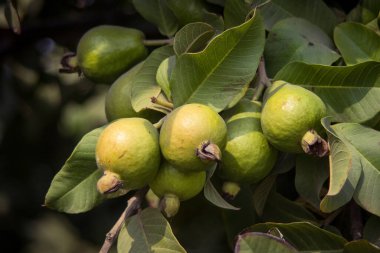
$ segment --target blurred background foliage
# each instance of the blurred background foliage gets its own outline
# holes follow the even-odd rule
[[[127,197],[109,201],[87,213],[76,215],[63,214],[43,207],[44,197],[51,181],[84,133],[105,123],[104,100],[108,85],[96,85],[75,74],[67,75],[58,73],[61,57],[65,52],[74,51],[81,35],[91,27],[102,24],[109,24],[133,27],[142,30],[149,39],[161,38],[157,28],[145,21],[136,12],[129,0],[65,0],[48,1],[40,0],[15,0],[21,21],[21,34],[15,34],[9,29],[4,14],[6,0],[1,0],[0,5],[0,229],[1,252],[18,252],[33,253],[56,252],[60,253],[89,252],[98,252],[105,235],[125,207]],[[192,242],[197,241],[196,247],[202,248],[211,240],[220,242],[218,248],[209,248],[209,252],[223,252],[228,249],[226,235],[219,232],[218,226],[222,226],[222,218],[229,214],[223,211],[220,216],[210,214],[221,211],[204,202],[203,197],[184,203],[184,207],[173,223],[173,229],[185,248],[196,250]],[[347,12],[356,5],[358,1],[342,1],[340,4]],[[207,235],[201,233],[205,227],[214,227],[214,232]],[[222,13],[222,8],[213,10]],[[198,216],[190,215],[197,212]],[[200,205],[207,207],[199,209]],[[339,4],[339,0],[332,3]]]

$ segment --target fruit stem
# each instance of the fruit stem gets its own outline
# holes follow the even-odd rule
[[[143,40],[143,44],[146,46],[155,46],[172,45],[173,43],[173,39],[159,39],[155,40]]]
[[[78,60],[76,55],[74,52],[65,53],[61,60],[62,69],[61,67],[58,72],[63,73],[78,73],[79,76],[81,73],[81,71],[78,65]]]
[[[301,142],[302,148],[306,154],[313,155],[319,157],[323,157],[329,153],[329,149],[328,144],[323,138],[318,135],[316,131],[312,129],[312,130],[307,131],[304,135]]]
[[[219,162],[221,159],[221,153],[220,149],[217,144],[212,143],[209,141],[203,141],[196,150],[196,156],[205,161],[215,161]]]
[[[239,185],[237,183],[233,182],[224,182],[223,187],[222,185],[222,190],[226,198],[230,199],[231,200],[235,198],[238,193],[239,193],[241,189]]]
[[[160,129],[166,118],[166,116],[162,118],[157,122],[152,125],[157,129]]]
[[[265,62],[263,57],[261,57],[261,59],[259,63],[258,71],[259,77],[259,82],[257,88],[256,86],[256,91],[252,99],[252,101],[258,101],[262,95],[262,94],[266,88],[271,86],[271,83],[268,77],[267,76],[265,66]]]
[[[180,206],[180,202],[179,198],[175,195],[171,194],[167,194],[161,199],[160,204],[160,210],[163,211],[167,218],[168,218],[172,217],[176,215],[178,211]]]
[[[171,111],[174,107],[173,103],[171,103],[162,99],[161,99],[157,97],[151,97],[151,102],[155,104],[159,105],[165,108],[170,111]]]

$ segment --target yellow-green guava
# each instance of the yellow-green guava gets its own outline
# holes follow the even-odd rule
[[[159,136],[155,127],[147,120],[140,118],[123,118],[115,121],[109,124],[103,131],[99,137],[96,147],[96,160],[98,167],[104,171],[104,175],[99,180],[97,185],[98,189],[101,193],[112,193],[122,189],[129,190],[141,188],[154,179],[160,164],[160,152],[158,140]]]
[[[137,63],[146,58],[148,52],[143,43],[144,35],[142,32],[136,29],[118,26],[102,25],[93,28],[86,32],[81,38],[77,47],[77,58],[78,66],[85,76],[96,83],[111,83],[116,80],[119,76]]]
[[[220,159],[220,150],[225,146],[227,129],[223,118],[215,111],[206,105],[193,103],[195,104],[187,104],[177,108],[167,115],[160,131],[160,145],[162,154],[166,160],[179,170],[186,172],[205,170],[212,165],[212,161],[216,161]]]
[[[271,144],[280,151],[292,153],[298,153],[307,152],[303,150],[303,138],[309,131],[320,132],[322,128],[320,121],[322,118],[326,116],[326,107],[323,101],[314,93],[302,87],[280,81],[274,84],[274,88],[271,88],[270,94],[265,97],[266,101],[263,108],[261,118],[261,123],[263,132]]]
[[[161,165],[157,174],[153,181],[149,185],[154,194],[156,194],[161,200],[165,214],[169,217],[174,216],[177,212],[179,208],[180,201],[184,201],[192,198],[201,192],[205,183],[206,179],[206,171],[193,172],[185,173],[178,170],[170,164],[168,162],[164,161]]]
[[[261,114],[261,103],[243,99],[236,106],[229,110],[224,112],[223,116],[227,117],[227,142],[225,148],[222,153],[222,165],[219,172],[221,177],[228,182],[233,182],[237,184],[242,183],[255,183],[263,179],[271,170],[275,164],[278,152],[268,141],[262,131],[260,122]],[[227,192],[233,197],[236,193]]]

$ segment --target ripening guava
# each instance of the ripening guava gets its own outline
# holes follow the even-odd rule
[[[284,152],[295,153],[304,153],[302,145],[303,138],[308,131],[313,131],[320,132],[322,128],[320,121],[322,118],[326,116],[326,107],[323,101],[314,93],[302,87],[279,81],[273,84],[275,88],[270,88],[270,94],[263,98],[266,99],[262,112],[261,119],[261,124],[263,132],[271,144],[276,148]]]
[[[149,185],[154,194],[155,194],[160,198],[163,205],[164,205],[163,209],[168,217],[174,216],[177,212],[180,204],[180,201],[184,201],[194,197],[202,190],[206,180],[206,172],[202,171],[185,173],[178,170],[170,164],[168,162],[164,161],[161,165],[157,174],[153,181]]]
[[[104,170],[104,175],[98,180],[98,190],[102,193],[111,193],[121,189],[131,190],[140,188],[148,184],[155,176],[159,167],[160,161],[160,152],[158,140],[158,133],[155,127],[147,120],[139,118],[123,118],[115,121],[109,124],[103,131],[99,137],[96,147],[96,160],[98,167]]]
[[[146,58],[148,52],[143,43],[144,35],[141,31],[135,29],[118,26],[102,25],[93,28],[86,32],[81,38],[77,47],[77,56],[78,66],[85,76],[96,83],[111,83],[116,80],[119,76],[137,63]]]
[[[206,170],[212,163],[212,161],[216,161],[220,159],[220,150],[225,146],[227,129],[223,118],[216,112],[208,106],[201,104],[187,104],[177,108],[167,115],[160,131],[160,143],[161,151],[165,159],[177,169],[186,172]]]
[[[263,179],[271,170],[275,164],[278,152],[268,141],[262,131],[260,122],[261,114],[261,103],[243,99],[236,106],[229,110],[223,113],[227,118],[227,142],[225,148],[222,153],[222,165],[220,169],[220,176],[228,182],[241,183],[255,183]],[[229,194],[233,197],[234,194]]]

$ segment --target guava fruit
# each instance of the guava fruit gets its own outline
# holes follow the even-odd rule
[[[276,161],[277,155],[277,151],[267,140],[261,129],[260,116],[261,118],[261,103],[251,101],[247,99],[243,99],[233,108],[224,112],[223,116],[227,117],[227,142],[225,148],[222,153],[222,165],[219,172],[221,177],[227,181],[222,190],[233,198],[239,190],[238,184],[243,183],[255,183],[263,179],[272,169]],[[234,190],[231,183],[235,183],[236,190]]]
[[[322,128],[320,121],[326,114],[326,107],[322,100],[314,93],[300,86],[279,82],[278,87],[272,88],[271,94],[266,96],[266,101],[262,110],[261,123],[263,132],[271,144],[280,151],[292,153],[302,153],[304,152],[318,156],[324,156],[328,151],[327,143],[316,133],[321,132]]]
[[[105,108],[106,116],[109,122],[117,119],[122,118],[138,117],[147,119],[152,122],[156,122],[164,116],[162,113],[155,111],[147,109],[140,112],[137,112],[133,109],[131,101],[131,96],[132,86],[134,82],[134,77],[141,67],[143,63],[139,63],[127,72],[121,75],[111,86],[107,94],[105,104]]]
[[[160,143],[161,151],[165,159],[177,169],[186,172],[205,170],[212,165],[212,161],[219,161],[221,156],[221,150],[224,146],[226,141],[226,134],[227,130],[226,125],[222,117],[212,109],[206,105],[193,103],[195,104],[187,104],[177,108],[167,115],[160,131]]]
[[[178,170],[166,161],[164,161],[161,165],[157,174],[153,181],[149,185],[154,194],[156,194],[161,200],[160,204],[167,217],[171,217],[175,215],[178,211],[180,205],[180,201],[184,201],[194,197],[202,190],[206,180],[206,172],[204,171],[184,173]]]
[[[143,43],[144,35],[140,30],[120,26],[103,25],[92,28],[81,37],[77,47],[77,60],[79,68],[87,78],[97,83],[111,83],[123,73],[146,57],[148,53]]]
[[[123,118],[115,121],[109,124],[103,131],[99,137],[96,147],[96,160],[98,167],[104,171],[104,175],[99,180],[97,185],[99,192],[104,194],[109,193],[114,193],[120,189],[131,190],[140,188],[148,184],[155,176],[159,167],[160,161],[160,152],[158,140],[159,136],[155,127],[147,120],[140,118]]]

